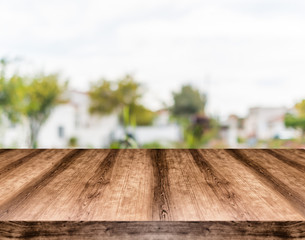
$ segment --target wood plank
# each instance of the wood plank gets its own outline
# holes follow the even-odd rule
[[[271,157],[269,154],[267,157],[265,152],[261,150],[245,150],[231,149],[226,151],[238,161],[242,163],[249,168],[252,172],[256,174],[259,180],[263,182],[270,187],[274,194],[280,194],[284,200],[285,200],[301,215],[305,218],[305,180],[304,175],[292,167],[275,158]]]
[[[264,239],[276,240],[277,239],[305,239],[305,223],[292,221],[268,222],[257,221],[249,222],[244,221],[240,222],[224,221],[187,222],[175,221],[157,221],[149,222],[145,221],[135,222],[131,221],[115,222],[108,221],[106,222],[96,221],[74,222],[76,221],[60,222],[56,221],[42,222],[34,222],[15,221],[11,222],[0,222],[0,233],[1,239],[60,239],[97,239],[112,240],[116,239],[139,240],[145,239],[146,240],[154,239],[163,240],[189,240],[196,239],[201,240],[230,239],[238,240],[243,239],[251,240]]]
[[[151,149],[153,150],[148,150],[150,154],[151,162],[153,169],[153,177],[154,181],[153,182],[154,186],[153,191],[152,216],[152,220],[172,220],[171,205],[170,187],[169,182],[169,167],[166,158],[166,150],[159,150]]]
[[[70,165],[58,172],[56,176],[52,179],[38,192],[34,194],[20,205],[17,211],[11,217],[11,219],[28,220],[34,219],[41,220],[60,219],[68,220],[72,218],[80,219],[79,215],[86,213],[84,206],[88,203],[83,202],[79,205],[79,198],[75,196],[81,192],[85,186],[85,184],[89,179],[97,167],[98,163],[103,160],[107,154],[106,150],[102,152],[82,150],[87,152],[87,154],[82,153],[77,157],[69,159],[62,159],[63,162],[68,160]],[[56,167],[60,167],[59,163]]]
[[[203,220],[207,221],[228,220],[250,220],[257,219],[254,211],[251,212],[247,205],[240,201],[240,197],[237,192],[238,191],[233,190],[228,182],[219,171],[213,168],[197,150],[171,150],[174,152],[168,155],[177,157],[170,162],[173,164],[173,168],[179,169],[182,173],[183,176],[179,176],[176,171],[170,174],[170,179],[176,179],[171,182],[171,189],[177,189],[177,192],[173,192],[172,196],[179,196],[174,200],[174,205],[176,208],[175,213],[179,213],[186,205],[188,209],[193,209],[192,211],[184,212],[183,214],[183,218],[175,216],[175,220]],[[187,184],[187,187],[184,187],[184,191],[182,192],[181,186],[183,186],[183,182]],[[176,182],[181,183],[175,188]]]
[[[54,239],[70,237],[76,239],[92,239],[96,236],[100,236],[104,239],[204,239],[256,239],[305,238],[305,150],[238,149],[147,149],[121,150],[99,149],[59,149],[15,150],[0,150],[0,222],[0,238],[14,239],[21,237],[36,239]]]
[[[144,151],[138,150],[128,151],[130,150],[121,150],[115,161],[109,182],[102,195],[97,200],[97,204],[100,208],[95,208],[89,220],[106,220],[127,221],[136,219],[143,220],[149,220],[151,215],[149,200],[150,202],[150,184],[147,182],[150,181],[149,162]]]
[[[29,155],[33,153],[31,152],[39,152],[42,150],[28,149],[1,149],[0,156],[0,171],[4,171],[2,170],[5,168],[10,164],[24,157],[26,157],[26,155]]]
[[[10,216],[19,216],[18,209],[23,203],[23,209],[25,209],[27,204],[30,200],[30,198],[36,194],[42,189],[54,178],[60,173],[70,166],[74,158],[84,152],[80,150],[75,150],[70,152],[66,155],[49,170],[38,178],[28,184],[18,192],[12,197],[5,200],[0,206],[0,219],[10,218]]]
[[[289,165],[295,164],[299,166],[301,166],[302,169],[304,169],[305,163],[305,157],[304,150],[298,149],[268,149],[269,153],[270,152],[277,155],[274,157],[279,158],[279,157],[283,160],[281,161],[289,162],[293,163]],[[283,159],[283,157],[285,158],[287,159]],[[264,151],[266,151],[265,149]]]
[[[135,219],[143,221],[151,220],[151,215],[152,215],[150,202],[152,202],[152,169],[149,157],[146,151],[135,150],[133,151],[124,151],[120,159],[121,163],[124,162],[128,163],[128,159],[129,161],[128,172],[126,173],[126,177],[123,184],[119,194],[120,195],[119,199],[118,206],[115,213],[121,221],[131,221]],[[113,172],[117,172],[121,168],[118,164],[117,167]],[[113,191],[111,185],[108,190],[109,193]],[[110,214],[104,218],[108,219],[114,214]],[[103,198],[101,202],[106,202],[108,198]],[[114,179],[116,179],[117,175],[114,175]],[[115,184],[115,181],[112,183]]]
[[[172,207],[175,211],[172,212],[174,220],[182,221],[191,220],[196,221],[209,218],[209,210],[211,210],[207,205],[212,203],[213,199],[209,199],[206,192],[202,191],[198,176],[199,172],[192,171],[192,174],[189,174],[192,168],[193,167],[188,165],[193,163],[191,156],[187,151],[183,150],[166,150],[166,158],[168,162],[169,170],[169,180],[171,196],[171,203]]]
[[[33,156],[21,165],[17,165],[13,168],[4,168],[9,170],[5,171],[3,175],[0,175],[0,207],[5,201],[9,201],[12,199],[20,192],[29,184],[37,178],[38,178],[47,171],[66,154],[71,150],[64,150],[60,151],[54,150],[41,150],[44,152],[38,152],[41,154],[43,153],[43,158],[42,155],[37,155]],[[30,151],[26,151],[30,154],[26,154],[25,149],[20,156],[19,151],[16,151],[16,155],[11,158],[15,160],[12,163],[16,161],[23,160],[26,156],[26,158],[34,152]],[[16,159],[15,156],[19,156]]]
[[[281,151],[277,151],[270,149],[264,149],[263,151],[271,155],[275,158],[292,167],[299,171],[301,171],[304,175],[305,173],[305,162],[304,164],[298,161],[301,161],[299,160],[297,161],[293,158],[286,156],[286,154],[284,153],[279,152]]]
[[[280,194],[276,192],[262,181],[258,179],[256,174],[250,169],[229,155],[223,150],[209,149],[211,150],[201,150],[202,154],[204,154],[212,166],[220,170],[223,177],[227,179],[228,183],[234,192],[230,195],[238,193],[239,195],[239,202],[243,203],[242,210],[249,213],[246,220],[261,220],[268,221],[276,220],[280,221],[289,220],[304,220],[303,216],[295,211],[295,208],[291,206],[289,202],[282,198]],[[227,196],[230,197],[229,193]]]

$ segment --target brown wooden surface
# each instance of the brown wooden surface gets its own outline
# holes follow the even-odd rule
[[[19,149],[17,150],[0,150],[0,236],[15,237],[28,233],[30,237],[38,237],[33,232],[40,230],[60,229],[78,226],[92,232],[97,228],[105,239],[116,239],[122,234],[127,238],[119,228],[127,224],[134,237],[144,231],[146,238],[153,235],[159,239],[169,239],[173,236],[193,237],[197,234],[216,239],[217,233],[235,238],[246,235],[256,238],[261,237],[285,237],[305,238],[305,151],[293,149],[289,150],[260,150],[256,149],[234,150],[193,149],[189,150],[91,150],[67,149],[31,150]],[[172,230],[177,229],[175,236],[165,232],[158,236],[158,229],[166,226]],[[113,237],[106,230],[108,225],[115,229]],[[142,230],[135,230],[138,226],[142,226]],[[224,233],[231,231],[232,236]],[[14,228],[14,231],[8,231],[9,228]],[[141,221],[156,221],[151,223]],[[151,231],[150,236],[146,231]],[[72,233],[71,229],[66,231]],[[96,227],[100,223],[100,228]],[[221,232],[222,227],[225,231]]]
[[[0,237],[8,239],[91,239],[101,239],[106,240],[123,239],[134,240],[143,239],[148,240],[152,239],[191,240],[197,240],[240,239],[266,239],[270,240],[279,239],[305,239],[305,234],[304,230],[305,226],[304,222],[259,222],[261,221],[249,222],[213,221],[195,222],[167,221],[163,222],[159,221],[148,222],[144,221],[136,222],[131,221],[115,222],[110,221],[104,222],[89,221],[79,222],[70,221],[66,222],[26,222],[22,221],[20,222],[0,222]]]

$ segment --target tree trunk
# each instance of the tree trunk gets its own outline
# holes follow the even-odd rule
[[[38,121],[34,119],[30,119],[29,122],[30,120],[30,142],[29,144],[31,148],[37,148],[38,144],[37,141],[40,128],[41,124],[40,125]]]

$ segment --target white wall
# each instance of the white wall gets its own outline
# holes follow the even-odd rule
[[[165,143],[178,141],[181,140],[181,130],[179,126],[175,124],[169,124],[171,125],[157,126],[137,127],[135,131],[135,137],[138,143],[141,145],[146,143],[155,142]]]
[[[18,124],[11,124],[7,119],[3,117],[1,120],[0,129],[0,143],[3,147],[16,148],[25,148],[28,146],[27,142],[29,134],[28,128],[26,126]]]
[[[70,104],[63,104],[65,105],[60,105],[56,107],[42,127],[39,134],[38,139],[38,143],[40,148],[62,148],[67,147],[68,142],[71,137],[75,135],[75,107]],[[60,126],[63,130],[63,136],[59,136],[59,130]]]
[[[296,132],[286,129],[284,124],[284,120],[276,120],[283,117],[286,113],[288,109],[283,107],[279,107],[277,108],[251,108],[249,112],[248,116],[245,120],[245,124],[244,129],[246,137],[254,136],[259,139],[268,139],[273,138],[276,134],[280,135],[294,134]]]
[[[68,142],[71,137],[76,137],[78,141],[78,147],[84,148],[91,147],[99,148],[104,147],[108,147],[110,143],[112,133],[119,127],[118,114],[113,114],[106,116],[93,116],[88,112],[90,100],[87,94],[79,92],[68,92],[71,102],[57,106],[52,112],[50,116],[41,128],[38,137],[38,148],[63,148],[68,147]],[[5,147],[28,147],[28,140],[29,132],[28,125],[26,122],[13,126],[7,121],[5,121],[0,124],[0,143]],[[59,133],[59,128],[62,128],[63,132],[61,137]]]
[[[117,114],[107,115],[109,116],[99,117],[94,117],[90,120],[86,126],[78,128],[76,132],[76,136],[78,139],[79,146],[85,148],[89,147],[100,148],[104,148],[109,147],[111,139],[111,137],[114,131],[118,128],[119,124],[119,122]]]

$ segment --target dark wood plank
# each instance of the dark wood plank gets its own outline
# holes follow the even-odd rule
[[[0,149],[0,155],[4,154],[5,153],[9,153],[7,152],[14,150],[12,149]]]
[[[90,208],[95,202],[94,200],[100,196],[103,192],[106,186],[109,185],[114,164],[119,153],[119,150],[110,150],[106,157],[102,160],[98,166],[95,171],[86,182],[81,191],[79,195],[77,195],[77,202],[75,205],[78,209],[76,218],[83,218],[81,217],[88,212],[86,210]],[[71,217],[73,220],[73,215]]]
[[[300,171],[304,174],[305,174],[305,164],[303,164],[295,160],[295,156],[294,158],[288,157],[283,154],[279,151],[278,151],[271,149],[264,149],[264,151],[273,156],[277,159],[294,168]]]
[[[259,180],[269,185],[272,190],[277,192],[281,194],[284,198],[288,200],[295,209],[305,218],[305,200],[301,193],[294,190],[280,179],[278,178],[267,169],[260,164],[255,161],[245,153],[245,150],[232,149],[228,149],[227,152],[229,154],[233,157],[238,161],[242,163],[254,172],[258,176]]]
[[[46,150],[44,150],[39,149],[32,152],[31,152],[25,156],[16,160],[12,162],[7,165],[3,166],[0,170],[0,182],[10,171],[14,171],[17,168],[23,164],[27,163],[27,162],[32,160],[35,157],[40,154],[44,152]]]
[[[0,154],[0,169],[2,169],[9,165],[10,164],[32,153],[33,152],[37,151],[37,149],[2,149],[1,153]]]
[[[30,160],[18,167],[13,169],[7,173],[5,177],[0,181],[0,206],[9,199],[13,198],[29,184],[35,181],[52,168],[54,164],[61,160],[63,156],[64,156],[72,150],[59,150],[61,151],[55,150],[48,150],[44,151],[42,155],[38,155],[34,157]],[[28,155],[32,151],[22,150],[15,150],[6,155],[6,159],[0,159],[0,161],[5,160],[6,162],[12,160],[11,162]],[[17,155],[10,154],[15,152]]]
[[[227,204],[230,200],[230,195],[224,195],[221,203],[225,209],[221,212],[230,212],[227,210],[231,209],[231,214],[229,220],[233,219],[237,221],[240,220],[249,220],[253,221],[257,220],[270,221],[275,220],[279,221],[292,220],[303,220],[303,216],[296,212],[294,208],[280,195],[273,191],[270,187],[260,180],[254,172],[231,156],[227,154],[225,150],[213,149],[204,149],[200,150],[210,164],[212,166],[220,172],[222,177],[227,180],[231,194],[237,195],[238,203],[239,207],[235,206],[232,207]],[[212,220],[224,220],[224,218],[219,218],[217,219],[209,219]],[[228,201],[226,201],[226,196]],[[231,201],[232,204],[235,203]]]
[[[20,204],[28,199],[42,189],[55,177],[67,168],[68,168],[74,159],[76,157],[85,152],[85,150],[74,150],[66,155],[62,160],[55,165],[45,174],[38,179],[36,181],[32,182],[23,189],[21,190],[19,194],[18,194],[12,198],[7,199],[7,201],[6,201],[0,205],[0,219],[2,219],[10,215]]]
[[[209,161],[206,155],[202,154],[199,150],[191,149],[190,152],[192,156],[198,167],[203,174],[204,179],[207,184],[212,190],[216,197],[217,197],[223,206],[223,204],[227,205],[227,209],[233,214],[236,219],[242,220],[246,218],[249,218],[251,214],[246,210],[246,205],[244,205],[239,194],[236,190],[232,188],[232,185],[229,180],[224,177],[221,173],[221,169],[217,169],[213,167],[213,166]]]
[[[169,189],[168,170],[168,165],[166,159],[166,150],[157,150],[153,149],[149,150],[151,158],[153,168],[154,188],[153,197],[152,216],[152,220],[172,220],[171,212],[170,193]]]
[[[167,239],[175,239],[179,240],[192,239],[216,240],[217,239],[275,239],[305,239],[305,222],[264,222],[258,221],[244,222],[221,221],[211,222],[207,221],[203,222],[166,222],[162,221],[144,222],[98,222],[94,221],[84,222],[77,222],[73,221],[63,222],[54,221],[42,222],[24,222],[12,221],[10,222],[0,222],[0,235],[1,239],[90,239],[103,239],[107,240],[120,239],[136,240],[139,239],[156,239],[160,240]]]
[[[53,219],[64,220],[68,220],[72,219],[77,220],[85,220],[88,219],[79,217],[86,214],[91,211],[88,204],[86,208],[84,203],[80,204],[78,197],[84,188],[86,183],[87,183],[96,170],[99,164],[106,156],[108,152],[106,151],[101,152],[97,150],[86,151],[86,154],[82,154],[74,159],[67,168],[57,174],[39,191],[34,194],[29,198],[21,203],[14,213],[8,217],[12,220],[27,220],[36,219],[41,221]],[[45,173],[49,172],[53,168],[49,168]],[[41,178],[45,174],[41,174],[37,179]],[[62,161],[65,155],[64,154],[60,160]],[[55,162],[52,167],[57,164]],[[83,208],[83,212],[79,210]]]

